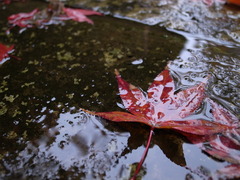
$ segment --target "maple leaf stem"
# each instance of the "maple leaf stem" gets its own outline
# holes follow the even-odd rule
[[[18,57],[13,55],[8,54],[8,56],[13,58],[17,60],[21,60],[22,59]]]
[[[138,174],[142,166],[142,165],[144,162],[148,152],[152,137],[153,133],[154,127],[151,127],[147,143],[145,150],[139,163],[138,164],[138,165],[134,174],[132,178],[130,179],[132,180],[136,180]]]

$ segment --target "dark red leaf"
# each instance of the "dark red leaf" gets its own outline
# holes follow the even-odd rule
[[[235,164],[240,164],[240,137],[239,120],[232,114],[224,108],[208,98],[207,99],[212,107],[213,120],[209,121],[201,119],[183,119],[193,114],[200,107],[202,102],[205,98],[205,88],[206,82],[202,82],[197,85],[176,93],[175,86],[172,78],[168,69],[165,69],[156,77],[146,93],[143,92],[138,88],[122,79],[118,71],[115,71],[121,98],[125,107],[130,113],[124,112],[87,112],[115,122],[138,122],[146,124],[150,126],[152,132],[154,128],[174,129],[180,132],[187,137],[191,142],[200,146],[202,150],[217,158],[225,160]],[[132,179],[136,179],[139,170],[146,156],[148,148],[146,149],[141,161]],[[151,132],[148,140],[148,144],[151,139]],[[235,170],[228,170],[232,172]]]
[[[18,26],[22,28],[42,27],[47,25],[54,24],[58,24],[62,22],[63,21],[71,19],[72,20],[80,22],[87,22],[93,25],[93,21],[88,18],[87,17],[87,16],[92,15],[102,15],[102,14],[91,10],[75,9],[69,8],[65,8],[63,4],[59,1],[58,3],[54,4],[49,4],[48,8],[46,8],[40,11],[38,9],[34,9],[34,10],[28,13],[22,13],[14,14],[8,17],[8,22],[13,26]]]
[[[14,45],[9,46],[9,47],[5,45],[0,43],[0,63],[6,58],[10,55],[8,54],[10,50],[11,51],[12,51],[14,47]]]
[[[176,129],[176,130],[199,135],[204,135],[222,132],[230,129],[233,127],[229,124],[224,124],[220,122],[213,122],[199,119],[187,120],[182,119],[187,117],[194,113],[194,111],[200,107],[203,100],[205,98],[204,89],[206,83],[203,82],[195,86],[179,92],[175,95],[175,86],[172,78],[168,69],[164,69],[154,80],[154,81],[149,88],[146,95],[138,88],[122,79],[117,69],[115,72],[118,83],[120,95],[122,100],[125,107],[131,114],[127,113],[115,112],[96,112],[91,114],[93,114],[110,120],[119,122],[123,121],[134,122],[138,122],[146,124],[152,127],[157,128]]]
[[[30,28],[28,27],[33,27],[33,24],[31,20],[33,19],[33,18],[39,11],[38,9],[34,9],[34,10],[28,13],[22,13],[14,14],[8,17],[8,22],[14,26],[18,26],[23,28],[27,27]]]

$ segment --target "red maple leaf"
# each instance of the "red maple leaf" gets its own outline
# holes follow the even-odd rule
[[[198,135],[204,135],[217,133],[225,131],[233,128],[232,125],[222,123],[218,122],[218,123],[201,119],[185,119],[191,115],[195,113],[193,112],[200,107],[202,102],[205,97],[205,90],[204,88],[206,84],[205,82],[200,83],[197,85],[176,93],[174,82],[172,78],[168,69],[165,69],[155,78],[153,83],[149,88],[146,94],[141,90],[133,85],[128,83],[122,79],[118,71],[115,72],[118,83],[119,88],[120,96],[123,102],[124,106],[130,113],[117,111],[113,112],[92,112],[90,113],[112,121],[121,122],[138,122],[146,124],[154,128],[176,129],[176,130]]]
[[[28,13],[20,13],[14,14],[8,17],[8,22],[14,26],[18,26],[22,28],[28,27],[27,28],[33,27],[33,23],[32,22],[34,15],[36,15],[39,11],[38,9],[34,9],[34,10]]]
[[[5,45],[0,43],[0,64],[5,58],[9,57],[9,54],[8,53],[13,50],[14,46],[14,45],[9,46],[9,47]]]
[[[152,136],[154,128],[174,129],[183,133],[184,134],[193,134],[194,136],[199,135],[203,136],[210,135],[222,132],[228,132],[236,127],[232,124],[227,124],[223,121],[215,122],[202,119],[186,119],[191,115],[200,107],[202,102],[205,97],[205,82],[200,83],[197,85],[176,93],[174,82],[168,69],[164,69],[153,81],[146,93],[138,88],[122,79],[117,69],[115,72],[117,80],[121,99],[122,99],[124,106],[130,113],[117,111],[113,112],[91,112],[87,111],[88,113],[99,116],[106,119],[117,122],[140,122],[149,125],[151,129],[149,137],[145,151],[134,175],[132,179],[135,179],[146,157]]]
[[[67,17],[75,21],[82,22],[87,22],[91,24],[93,24],[93,21],[91,19],[87,18],[87,16],[92,15],[102,15],[101,13],[94,11],[90,10],[78,9],[67,8],[63,8],[63,11],[66,13]]]
[[[91,10],[77,9],[69,8],[65,8],[63,4],[59,1],[58,3],[54,4],[50,3],[48,7],[40,11],[38,9],[34,9],[33,11],[26,13],[20,13],[14,14],[8,17],[8,21],[11,26],[12,24],[12,27],[17,26],[21,27],[22,28],[43,27],[47,25],[54,24],[58,24],[66,20],[72,20],[80,22],[86,22],[92,24],[93,24],[93,21],[88,18],[87,17],[87,16],[92,15],[102,15],[102,14]]]

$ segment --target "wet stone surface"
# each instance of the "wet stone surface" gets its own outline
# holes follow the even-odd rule
[[[204,3],[204,1],[198,0],[150,0],[146,1],[140,0],[128,0],[116,1],[106,0],[102,1],[88,0],[75,1],[67,1],[66,0],[67,4],[88,8],[93,8],[104,13],[110,14],[116,16],[126,18],[130,18],[141,21],[148,24],[157,24],[160,26],[166,27],[192,33],[193,34],[202,36],[206,38],[215,38],[219,40],[232,42],[236,43],[240,43],[240,14],[239,7],[231,5],[219,0],[213,1],[214,3],[210,6]]]
[[[159,24],[162,26],[191,31],[199,30],[204,36],[193,36],[189,34],[180,32],[171,32],[157,24],[152,26],[127,20],[112,17],[107,15],[89,17],[94,21],[94,25],[69,21],[61,25],[52,25],[44,29],[28,29],[20,33],[17,27],[11,30],[10,34],[6,36],[7,24],[7,17],[13,13],[28,12],[37,7],[42,9],[48,4],[40,1],[28,1],[24,3],[13,3],[4,8],[0,8],[0,43],[15,44],[15,50],[12,54],[22,59],[20,61],[12,58],[0,65],[0,179],[128,179],[140,158],[145,146],[149,130],[146,126],[133,123],[115,123],[91,116],[78,109],[83,108],[95,111],[106,111],[121,110],[120,100],[117,94],[117,85],[113,73],[115,68],[119,69],[125,80],[146,90],[157,74],[171,61],[170,65],[177,87],[184,89],[195,84],[203,79],[207,75],[211,73],[212,77],[207,88],[207,93],[238,116],[240,107],[239,86],[240,82],[239,69],[240,60],[238,40],[228,36],[224,37],[225,30],[216,35],[216,30],[204,31],[210,27],[203,23],[197,23],[190,27],[180,21],[178,28],[174,18],[188,9],[189,15],[194,10],[190,5],[185,7],[183,11],[169,8],[165,11],[169,16],[159,15],[159,8],[182,5],[184,1],[166,1],[156,5],[157,1],[149,1],[149,5],[143,2],[132,1],[127,4],[114,2],[102,1],[104,7],[100,5],[100,1],[66,1],[70,5],[96,8],[106,13],[138,19],[147,22],[153,17],[160,17],[165,19]],[[205,170],[212,172],[226,165],[226,162],[219,162],[205,155],[196,147],[185,142],[185,138],[174,132],[157,130],[141,173],[144,179],[184,179],[188,177],[200,178],[182,166],[186,165],[194,169],[200,167]],[[222,10],[227,23],[220,24],[233,33],[238,31],[235,23],[227,27],[230,22],[238,22],[237,14],[231,15]],[[209,18],[209,25],[216,18],[208,13],[199,13],[197,18]],[[200,117],[210,118],[202,111],[198,112]],[[203,5],[198,5],[202,12],[211,10],[203,10]]]

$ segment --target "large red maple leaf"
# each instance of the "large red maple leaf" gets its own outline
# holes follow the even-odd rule
[[[121,76],[117,70],[115,72],[118,84],[120,94],[124,107],[131,113],[117,111],[111,112],[93,112],[87,111],[88,113],[99,116],[106,119],[117,122],[140,122],[149,125],[151,129],[145,151],[134,175],[132,179],[135,179],[146,157],[152,136],[154,128],[174,129],[183,133],[184,135],[188,134],[195,136],[208,136],[223,132],[227,133],[235,129],[237,125],[233,123],[226,123],[224,120],[220,121],[210,121],[202,119],[191,119],[191,115],[200,107],[205,96],[205,87],[207,79],[197,85],[176,93],[174,82],[169,70],[165,68],[154,80],[154,81],[150,86],[146,93],[135,86],[126,82]],[[214,116],[217,116],[217,107],[214,110]]]
[[[172,78],[168,69],[165,69],[155,78],[153,83],[150,86],[146,94],[141,90],[135,86],[126,82],[126,81],[121,78],[121,76],[117,70],[115,72],[118,83],[119,88],[120,96],[123,102],[124,106],[130,113],[117,111],[113,112],[90,112],[90,113],[112,121],[121,122],[138,122],[146,124],[154,128],[158,128],[173,129],[184,132],[199,135],[204,135],[217,133],[229,130],[234,127],[231,125],[218,122],[209,121],[202,119],[188,119],[188,117],[193,114],[200,107],[202,102],[205,97],[205,88],[206,82],[202,82],[197,85],[176,93],[174,82]]]

